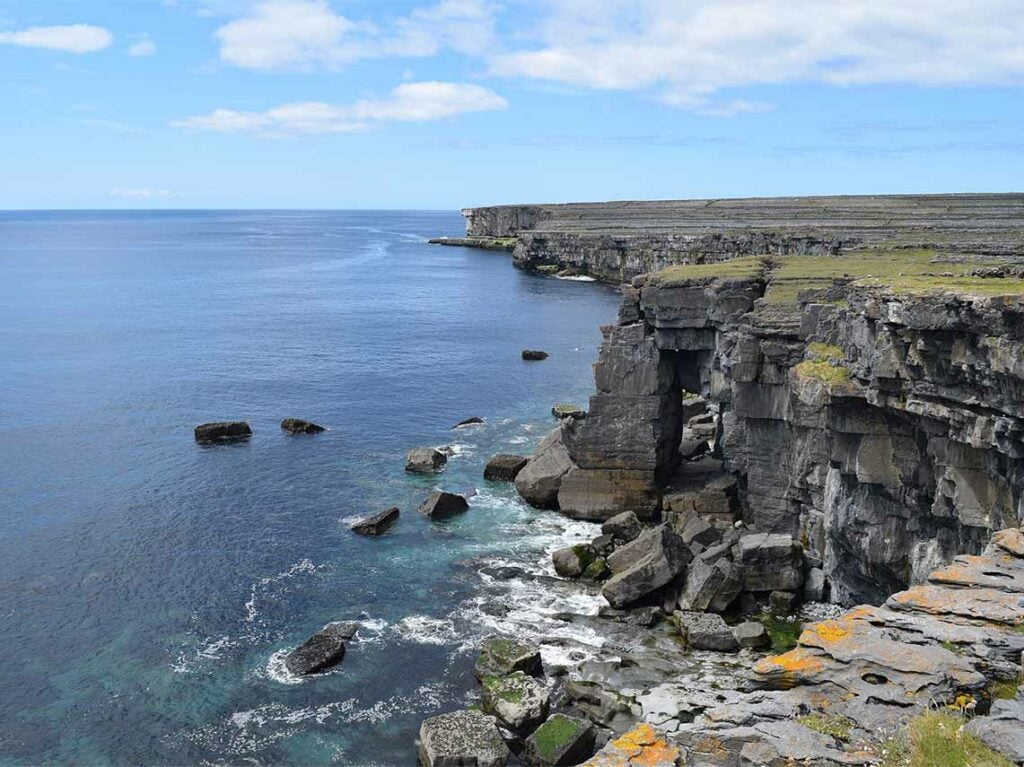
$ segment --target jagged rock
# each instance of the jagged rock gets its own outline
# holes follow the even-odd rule
[[[739,568],[727,559],[706,558],[702,555],[691,562],[687,574],[685,589],[679,600],[679,609],[689,611],[705,611],[724,612],[738,595],[742,586],[741,573]]]
[[[579,544],[559,549],[552,553],[552,559],[555,571],[561,578],[579,578],[586,569],[596,558],[596,553],[590,544]]]
[[[482,681],[484,711],[496,716],[501,724],[516,732],[532,729],[542,722],[547,717],[549,708],[549,691],[543,684],[533,677],[518,671],[505,676],[486,676]]]
[[[539,350],[523,350],[521,354],[522,359],[526,361],[543,361],[549,357],[549,353]]]
[[[976,736],[990,748],[1017,764],[1024,763],[1024,700],[998,700],[993,703],[988,716],[976,717],[967,724],[965,728],[968,732]]]
[[[616,547],[617,542],[613,536],[609,534],[603,534],[596,537],[591,541],[591,545],[595,552],[600,556],[606,556],[611,554]]]
[[[484,470],[484,479],[490,481],[513,482],[529,461],[527,457],[511,454],[497,454],[490,459]]]
[[[620,610],[609,606],[604,606],[599,609],[598,615],[603,618],[640,627],[652,627],[662,618],[662,612],[659,607],[649,606],[638,607]]]
[[[565,694],[574,707],[595,723],[610,729],[618,729],[635,724],[642,711],[633,697],[614,691],[594,682],[571,679],[565,684]]]
[[[582,574],[582,578],[587,581],[596,582],[602,580],[607,577],[610,573],[606,560],[602,557],[598,557],[588,564]]]
[[[421,723],[419,753],[420,763],[427,767],[503,767],[507,764],[510,753],[493,719],[477,711],[463,710],[432,717]]]
[[[731,629],[719,615],[710,613],[677,611],[673,615],[673,620],[686,642],[695,649],[704,650],[712,650],[724,652],[735,652],[739,650],[740,646]]]
[[[517,475],[515,481],[517,491],[531,506],[544,509],[557,509],[559,492],[564,476],[572,469],[573,463],[563,441],[564,429],[560,427],[549,434],[539,445],[533,455]]]
[[[612,535],[619,543],[627,543],[635,539],[641,534],[642,526],[636,514],[631,511],[625,511],[606,520],[601,527],[602,533]]]
[[[1006,530],[998,531],[993,537],[993,542],[995,546],[1010,554],[1019,558],[1024,558],[1024,529],[1011,528]]]
[[[802,587],[803,578],[802,565],[802,550],[798,542],[786,535],[760,533],[742,536],[737,545],[735,558],[743,571],[744,589],[751,592],[778,591],[794,591]]]
[[[459,422],[451,427],[452,430],[467,426],[476,425],[484,424],[484,419],[477,416],[472,416]]]
[[[400,515],[400,511],[398,507],[393,507],[384,511],[367,518],[361,520],[352,525],[350,529],[359,534],[369,536],[379,536],[386,532],[398,519]]]
[[[708,522],[699,518],[695,518],[690,520],[680,535],[685,544],[689,546],[694,543],[698,543],[703,550],[717,543],[721,540],[721,533],[718,529]]]
[[[645,532],[633,541],[617,549],[606,561],[614,575],[603,587],[602,594],[613,607],[623,607],[666,585],[684,571],[691,558],[691,554],[677,535],[663,525]]]
[[[747,621],[732,627],[732,632],[740,648],[752,648],[756,649],[766,647],[770,645],[770,640],[766,628],[762,623],[755,621]]]
[[[326,431],[325,427],[306,420],[294,418],[284,418],[281,423],[281,429],[293,434],[316,434]]]
[[[417,509],[417,512],[432,519],[444,519],[467,511],[470,505],[463,496],[442,491],[431,494]]]
[[[253,434],[248,422],[240,422],[215,422],[198,425],[194,430],[195,441],[202,443],[243,440],[248,439]]]
[[[306,675],[320,672],[341,662],[345,654],[346,647],[345,642],[353,637],[359,628],[356,622],[333,622],[326,625],[304,643],[289,653],[285,659],[285,664],[290,673],[297,675]]]
[[[648,724],[642,723],[620,737],[612,740],[591,759],[585,762],[581,767],[677,767],[682,755],[681,750]]]
[[[593,724],[584,720],[558,713],[552,716],[526,739],[524,755],[527,763],[533,767],[565,767],[576,765],[590,757],[594,752],[595,734]]]
[[[506,638],[496,637],[484,641],[480,655],[474,667],[474,673],[478,680],[491,676],[503,676],[519,671],[532,676],[539,676],[542,672],[542,663],[539,650],[534,646]]]
[[[413,448],[408,452],[405,472],[426,474],[440,472],[447,463],[447,456],[438,449],[430,447]]]
[[[587,411],[579,405],[564,403],[560,403],[553,406],[551,411],[553,416],[560,420],[566,419],[579,420],[587,417]]]

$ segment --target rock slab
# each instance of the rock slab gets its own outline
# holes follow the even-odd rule
[[[379,536],[386,532],[398,519],[400,515],[400,510],[395,506],[384,511],[359,521],[351,526],[351,530],[361,535],[370,536]]]
[[[527,457],[514,454],[497,454],[488,461],[484,471],[484,479],[489,481],[506,482],[514,482],[517,476],[529,461]]]
[[[448,713],[427,719],[421,724],[419,753],[420,763],[426,767],[504,767],[507,763],[510,753],[493,719],[477,711],[466,710]]]
[[[463,513],[468,510],[469,504],[463,496],[443,491],[432,493],[417,509],[417,512],[432,519],[445,519]]]
[[[316,434],[326,431],[325,427],[303,419],[293,418],[284,418],[280,424],[281,429],[292,434]]]

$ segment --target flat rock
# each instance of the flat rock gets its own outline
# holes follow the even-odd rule
[[[522,359],[526,361],[543,361],[549,357],[549,353],[539,350],[522,350],[521,355]]]
[[[444,714],[427,719],[421,724],[419,753],[420,763],[426,767],[504,767],[507,763],[510,753],[492,717],[476,711],[465,710]]]
[[[493,637],[484,641],[480,655],[474,667],[474,675],[480,680],[489,676],[504,676],[519,671],[532,676],[540,675],[543,670],[540,652],[538,647],[507,638]]]
[[[286,656],[285,664],[290,673],[297,675],[307,675],[322,671],[339,663],[345,655],[345,642],[353,637],[358,629],[358,622],[330,622],[305,642]]]
[[[500,723],[515,732],[533,729],[547,718],[550,702],[550,695],[547,687],[535,678],[519,671],[503,676],[487,676],[482,679],[484,711],[497,717]]]
[[[526,739],[524,756],[528,764],[534,767],[566,767],[579,764],[593,754],[595,743],[595,733],[593,725],[585,720],[559,713],[553,715]]]
[[[432,519],[443,519],[468,511],[469,505],[464,496],[442,491],[431,494],[417,509],[417,512]]]
[[[398,507],[393,507],[374,515],[363,519],[350,526],[351,530],[361,535],[372,536],[378,536],[384,534],[398,519],[400,515],[400,511]]]
[[[407,455],[406,472],[423,474],[436,473],[442,470],[447,462],[447,456],[438,449],[431,447],[412,448]]]
[[[1024,558],[1024,530],[1016,528],[1012,528],[999,531],[993,535],[993,543],[995,547],[1018,558]]]
[[[292,434],[316,434],[326,431],[325,427],[303,419],[293,418],[284,418],[280,425],[282,430],[286,431]]]
[[[252,436],[252,430],[248,423],[244,421],[236,422],[214,422],[202,424],[195,427],[194,436],[196,441],[202,443],[243,440]]]
[[[732,627],[732,632],[740,648],[749,648],[756,649],[766,647],[770,645],[770,640],[766,628],[762,623],[755,621],[747,621]]]
[[[578,405],[566,403],[560,403],[553,406],[551,411],[553,416],[560,420],[565,419],[577,420],[586,418],[587,414],[586,409]]]
[[[489,481],[514,482],[521,470],[525,467],[529,460],[527,457],[514,454],[497,454],[488,461],[484,471],[484,479]]]
[[[942,616],[951,616],[981,621],[1018,625],[1024,624],[1024,596],[989,588],[953,589],[933,584],[922,584],[891,596],[885,603],[888,608],[899,611],[919,612]]]
[[[676,767],[683,754],[679,747],[669,742],[665,737],[648,724],[641,723],[620,737],[612,740],[591,759],[585,762],[581,767]]]
[[[744,589],[751,592],[794,591],[802,588],[803,579],[802,558],[802,549],[799,543],[787,535],[758,533],[742,536],[737,545],[736,560],[743,570]]]

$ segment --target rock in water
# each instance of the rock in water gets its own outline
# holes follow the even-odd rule
[[[524,456],[512,454],[497,454],[490,459],[484,470],[484,479],[491,481],[513,482],[526,464],[529,459]]]
[[[474,675],[481,680],[489,676],[503,676],[519,671],[532,676],[540,675],[543,671],[540,653],[537,647],[506,638],[493,637],[486,640],[483,644],[480,655],[474,667]]]
[[[578,405],[565,403],[560,403],[552,406],[552,415],[560,420],[568,419],[577,420],[586,418],[587,412],[584,408]]]
[[[473,425],[484,424],[484,419],[480,417],[476,416],[472,416],[454,425],[451,429],[457,429],[461,427]]]
[[[523,350],[521,354],[522,359],[526,361],[541,361],[546,359],[549,357],[549,353],[539,350]]]
[[[504,726],[516,732],[530,731],[546,719],[550,705],[549,690],[536,679],[519,671],[506,676],[487,676],[482,680],[483,692],[483,707],[485,712],[495,715]]]
[[[433,519],[444,519],[465,512],[470,507],[464,496],[446,492],[440,491],[432,494],[418,507],[417,512]]]
[[[477,711],[465,710],[445,714],[427,719],[421,724],[419,753],[421,764],[427,767],[504,767],[507,763],[510,753],[493,719]]]
[[[369,536],[379,536],[386,532],[398,519],[400,515],[400,511],[398,507],[393,507],[370,517],[361,520],[351,526],[351,530],[359,534]]]
[[[612,607],[621,608],[668,584],[684,571],[692,555],[679,536],[673,532],[664,524],[645,532],[633,541],[621,547],[608,557],[607,563],[614,575],[603,587],[602,593]]]
[[[285,664],[290,673],[297,675],[306,675],[322,671],[337,664],[343,659],[345,652],[345,641],[352,638],[358,629],[358,623],[338,621],[330,623],[286,656]]]
[[[664,736],[657,732],[648,724],[642,723],[620,737],[612,740],[591,759],[583,763],[582,767],[676,767],[682,754],[679,748],[669,743]]]
[[[248,422],[242,421],[238,422],[213,422],[199,425],[194,428],[195,441],[202,443],[242,440],[247,439],[253,434]]]
[[[546,437],[539,445],[533,455],[517,475],[515,482],[517,490],[527,503],[537,508],[558,509],[558,496],[563,478],[574,466],[564,443],[564,428],[559,427]]]
[[[326,431],[325,427],[306,420],[294,418],[285,418],[281,423],[281,429],[293,434],[316,434]]]
[[[563,714],[554,714],[527,738],[525,746],[525,756],[527,763],[535,767],[560,767],[578,764],[593,755],[595,741],[595,733],[593,725],[588,721]]]
[[[597,559],[597,555],[593,548],[590,544],[580,544],[556,550],[552,554],[553,565],[557,575],[564,578],[578,578]]]
[[[433,447],[423,447],[410,450],[407,455],[406,472],[423,474],[436,473],[442,470],[448,461],[446,455]]]

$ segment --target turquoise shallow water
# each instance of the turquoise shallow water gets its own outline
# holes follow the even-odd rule
[[[0,213],[0,602],[0,691],[0,764],[412,764],[420,719],[467,703],[476,689],[470,673],[476,643],[490,631],[527,630],[573,598],[495,572],[503,564],[544,572],[544,552],[558,541],[586,533],[579,524],[523,507],[510,487],[482,482],[482,466],[495,451],[527,452],[551,426],[553,401],[586,401],[602,324],[613,321],[619,297],[600,285],[539,278],[513,270],[507,255],[425,245],[426,236],[461,234],[463,221],[456,213],[290,212]],[[363,619],[364,627],[338,671],[300,682],[284,673],[281,656],[330,619]],[[448,523],[430,523],[412,510],[433,487],[475,493],[468,513]],[[256,434],[249,443],[203,449],[191,440],[196,422],[248,418]],[[403,473],[404,451],[413,446],[452,444],[458,453],[439,477],[415,478]],[[377,541],[351,535],[345,522],[394,504],[404,512],[393,533]],[[277,426],[284,416],[306,417],[331,427],[316,437],[286,437]],[[530,347],[552,352],[546,363],[523,363],[518,351]],[[486,418],[484,426],[449,431],[450,425],[473,414]],[[510,615],[495,617],[487,602],[510,605]]]

